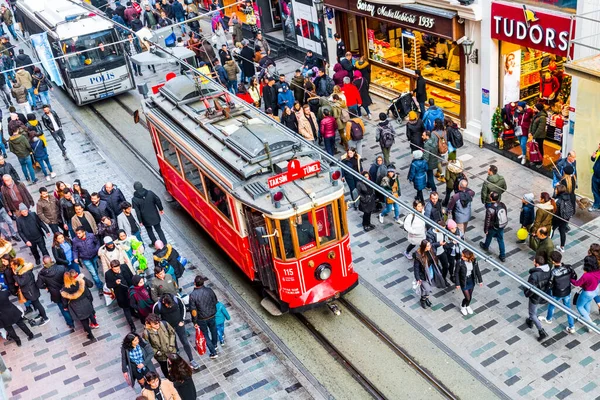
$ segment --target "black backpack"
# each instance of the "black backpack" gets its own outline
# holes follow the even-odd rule
[[[334,90],[335,84],[335,83],[331,77],[327,75],[325,75],[326,83],[326,89],[328,96],[332,94]]]
[[[467,178],[465,174],[461,171],[457,176],[454,182],[454,184],[453,189],[456,194],[459,190],[459,185],[460,181],[465,180],[467,180]]]
[[[462,134],[459,129],[453,126],[448,126],[446,132],[447,130],[448,140],[452,146],[457,149],[462,147],[464,144],[463,138]]]
[[[562,219],[567,220],[568,220],[573,217],[574,213],[575,215],[575,210],[571,201],[565,200],[563,198],[559,198],[557,202],[557,203],[559,210],[559,215]]]
[[[391,148],[395,141],[395,139],[394,135],[392,131],[392,128],[389,123],[387,124],[379,127],[381,128],[380,141],[381,145],[385,148]]]
[[[353,121],[350,121],[351,125],[351,129],[350,134],[352,140],[355,141],[362,140],[364,135],[362,127],[357,123]]]

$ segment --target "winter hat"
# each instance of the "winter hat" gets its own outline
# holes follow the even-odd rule
[[[416,150],[412,152],[414,160],[415,159],[422,159],[423,155],[423,151],[419,150]]]
[[[113,239],[109,236],[105,236],[103,240],[104,244],[109,244],[113,243]]]
[[[526,106],[526,102],[524,101],[520,101],[516,104],[520,107],[525,108]]]
[[[391,172],[395,173],[396,171],[394,166],[393,165],[389,165],[391,166],[388,166],[387,171],[388,173]]]
[[[449,152],[448,155],[448,160],[451,161],[455,161],[456,159],[456,151],[452,152]]]
[[[27,120],[30,121],[36,120],[36,115],[33,113],[28,113],[27,116]]]
[[[356,70],[354,72],[354,79],[362,78],[362,73],[360,71]]]
[[[134,275],[132,279],[132,284],[134,287],[139,285],[139,284],[142,279],[143,278],[139,275]]]
[[[21,203],[19,205],[19,211],[29,210],[28,209],[28,208],[25,204]]]
[[[452,219],[448,219],[446,222],[446,227],[449,229],[453,229],[457,228],[457,223]]]
[[[143,184],[141,182],[137,181],[133,184],[134,190],[138,191],[143,189]]]
[[[241,43],[243,46],[247,46],[249,43],[250,42],[246,39],[243,39],[241,42]]]
[[[382,112],[379,115],[380,122],[381,121],[385,121],[387,118],[387,114]]]
[[[541,103],[537,103],[535,106],[535,107],[538,111],[542,111],[544,108],[543,104]]]
[[[532,193],[528,193],[524,195],[523,196],[523,200],[527,201],[528,203],[533,204],[534,202],[534,194]]]
[[[563,170],[564,174],[568,175],[572,175],[574,172],[574,167],[571,165],[566,165]]]
[[[164,248],[164,243],[160,240],[156,240],[154,244],[155,248],[158,250],[160,250]]]
[[[410,121],[413,121],[417,119],[417,113],[414,111],[410,111],[408,115]]]

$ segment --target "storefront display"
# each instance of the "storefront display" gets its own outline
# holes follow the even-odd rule
[[[571,76],[565,73],[564,66],[568,50],[568,35],[571,21],[569,16],[556,13],[552,14],[530,9],[526,6],[501,3],[492,3],[492,38],[500,40],[501,65],[499,102],[503,110],[511,110],[517,102],[524,102],[531,107],[541,102],[548,114],[545,145],[551,150],[557,150],[561,148],[565,132],[562,131],[568,124],[571,87]],[[512,139],[504,143],[506,149],[512,148],[515,144]],[[555,157],[554,151],[544,151],[545,154]],[[519,155],[521,150],[515,150]]]

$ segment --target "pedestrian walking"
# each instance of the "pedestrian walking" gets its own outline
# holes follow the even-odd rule
[[[447,163],[448,159],[449,147],[448,135],[445,128],[443,120],[437,119],[434,122],[434,128],[431,132],[432,137],[435,137],[437,144],[437,152],[439,156],[437,159],[437,170],[434,176],[439,182],[445,183],[445,173],[443,168]]]
[[[112,261],[117,261],[119,265],[123,265],[127,267],[132,275],[133,276],[136,272],[131,262],[124,249],[119,244],[115,243],[109,235],[103,238],[103,245],[98,250],[98,255],[102,268],[103,274],[105,274],[111,270]]]
[[[62,127],[62,123],[58,115],[55,111],[51,109],[50,105],[46,104],[43,107],[42,122],[46,128],[51,134],[61,151],[64,159],[68,161],[65,144],[66,140]]]
[[[427,184],[428,164],[423,158],[423,151],[419,150],[412,151],[413,160],[411,162],[408,177],[409,182],[413,183],[416,193],[415,200],[424,201],[424,199],[422,191],[426,188]]]
[[[435,126],[435,121],[438,119],[443,122],[445,118],[442,109],[435,105],[435,101],[433,98],[429,98],[427,111],[424,112],[424,116],[422,113],[423,124],[424,123],[425,130],[429,131],[433,131]]]
[[[53,256],[57,264],[64,266],[67,271],[72,269],[79,273],[80,269],[79,264],[74,261],[74,257],[72,243],[68,236],[66,236],[60,232],[56,232],[53,239],[52,250]]]
[[[424,216],[428,218],[437,223],[444,222],[444,216],[441,202],[439,200],[439,196],[437,192],[431,192],[428,199],[425,203],[424,212]],[[428,226],[429,229],[429,223]]]
[[[71,229],[75,231],[79,228],[83,228],[85,232],[96,235],[98,234],[98,228],[95,220],[93,216],[89,211],[85,211],[83,205],[79,203],[75,203],[73,207],[74,214],[71,220]]]
[[[32,76],[33,86],[37,91],[41,101],[42,101],[42,104],[50,104],[50,100],[49,91],[53,89],[50,82],[47,78],[41,71],[39,67],[34,67]]]
[[[593,163],[592,170],[591,186],[594,200],[593,205],[587,210],[590,212],[595,212],[600,211],[600,156],[600,143],[598,148],[591,156],[591,162]]]
[[[32,112],[31,106],[28,100],[28,91],[26,87],[21,83],[20,84],[15,78],[12,82],[12,87],[11,92],[12,96],[15,100],[17,106],[21,112],[21,113],[25,115]],[[28,74],[25,70],[21,69],[24,73],[28,75]]]
[[[205,286],[206,278],[199,275],[194,278],[194,289],[190,295],[189,306],[192,316],[192,320],[196,329],[200,329],[206,339],[206,343],[209,351],[209,355],[212,360],[218,358],[217,347],[218,336],[217,335],[215,318],[216,312],[217,297],[212,289]]]
[[[533,222],[534,224],[535,216],[534,197],[533,193],[528,193],[523,196],[521,201],[522,203],[519,221],[522,229],[526,229],[529,233]],[[517,243],[525,243],[525,239],[523,240],[518,240]]]
[[[399,198],[401,194],[401,188],[398,176],[394,167],[391,165],[387,167],[387,174],[381,179],[380,186],[388,192],[389,192],[389,197]],[[401,223],[401,214],[399,205],[390,198],[385,198],[386,206],[378,216],[379,221],[382,225],[384,222],[384,217],[388,215],[394,209],[394,219],[397,223]]]
[[[333,156],[335,153],[335,136],[337,132],[337,123],[335,118],[331,114],[330,110],[326,109],[323,112],[323,118],[320,123],[320,131],[323,138],[325,149],[327,153]]]
[[[25,261],[23,258],[14,258],[11,262],[11,266],[14,276],[15,283],[18,287],[21,296],[23,296],[39,314],[35,319],[39,319],[37,325],[45,325],[49,320],[45,310],[39,299],[40,297],[40,292],[38,287],[36,284],[36,279],[33,273],[34,264]]]
[[[175,279],[164,267],[160,266],[156,266],[154,269],[154,278],[151,284],[150,293],[151,297],[154,302],[158,302],[161,296],[168,293],[174,296],[178,293],[179,289]]]
[[[438,150],[438,141],[437,137],[433,136],[430,131],[424,131],[422,137],[424,142],[423,159],[427,162],[428,166],[427,173],[427,188],[433,191],[437,191],[433,171],[437,168],[438,164],[438,160],[440,156]]]
[[[363,212],[362,223],[363,229],[367,232],[372,230],[376,227],[371,224],[371,215],[375,210],[376,202],[377,202],[374,190],[368,185],[361,180],[359,180],[356,187],[358,192],[359,198],[359,210]],[[366,179],[369,179],[369,171],[363,171],[362,174]]]
[[[155,251],[153,255],[154,265],[163,267],[168,273],[173,274],[176,281],[181,278],[184,272],[184,265],[180,262],[181,257],[179,253],[172,245],[168,244],[165,245],[162,241],[155,241]]]
[[[144,188],[140,182],[134,182],[134,188],[135,192],[131,202],[136,214],[137,220],[140,221],[140,225],[145,227],[151,242],[149,247],[153,247],[157,239],[154,232],[158,235],[160,239],[163,243],[168,243],[160,224],[161,220],[160,216],[164,214],[163,206],[159,197],[153,192]]]
[[[565,186],[566,192],[569,196],[573,209],[576,210],[577,206],[577,201],[575,191],[577,187],[577,179],[575,173],[574,167],[571,165],[566,165],[563,170],[563,174],[558,184]],[[555,185],[554,197],[558,197]]]
[[[371,120],[372,116],[369,108],[373,103],[369,91],[369,83],[363,78],[362,73],[358,70],[354,70],[353,75],[354,78],[352,83],[358,90],[361,99],[361,103],[358,109],[358,115],[361,116],[361,109],[362,107],[365,111],[368,119]]]
[[[74,330],[74,322],[68,310],[65,310],[62,305],[62,297],[60,292],[64,285],[64,275],[67,271],[64,265],[54,263],[50,256],[44,256],[42,260],[43,264],[43,268],[39,272],[37,277],[36,284],[39,289],[45,289],[49,292],[51,301],[57,305],[63,316],[68,327]]]
[[[540,227],[534,235],[537,248],[533,249],[536,251],[536,256],[541,256],[544,260],[545,263],[549,263],[551,253],[555,250],[554,245],[549,232],[545,227]]]
[[[581,287],[576,304],[577,309],[582,318],[589,322],[593,322],[590,316],[590,308],[592,300],[597,296],[598,288],[598,283],[600,279],[600,271],[597,260],[594,256],[589,255],[584,258],[583,273],[579,279],[575,276],[570,279],[572,285],[579,287]]]
[[[188,340],[188,336],[185,327],[185,322],[184,318],[185,310],[185,306],[182,300],[177,296],[170,293],[162,294],[154,307],[153,312],[158,315],[174,329],[194,370],[198,370],[200,367],[198,363],[194,360],[192,351]]]
[[[90,212],[93,217],[95,222],[99,223],[103,217],[107,217],[113,220],[116,220],[116,214],[115,214],[107,201],[101,199],[99,193],[93,192],[90,197],[92,202],[87,206],[87,210]]]
[[[426,82],[422,75],[421,70],[416,70],[415,73],[417,75],[416,86],[414,90],[414,95],[419,105],[420,116],[420,120],[422,120],[426,111],[425,107],[425,103],[427,100]],[[413,151],[415,149],[410,149]]]
[[[472,202],[475,192],[468,187],[468,180],[461,180],[458,185],[458,190],[451,198],[448,204],[447,210],[449,215],[452,215],[452,218],[456,223],[461,232],[466,236],[466,231],[472,212]]]
[[[133,284],[133,273],[126,264],[120,264],[118,260],[112,260],[110,263],[110,268],[105,274],[106,287],[114,291],[115,297],[117,304],[122,310],[132,332],[136,332],[135,324],[133,320],[131,307],[129,299],[129,289]]]
[[[381,185],[381,181],[387,174],[387,167],[384,161],[383,156],[377,156],[377,157],[370,167],[369,170],[369,179],[378,185]],[[375,192],[376,203],[375,207],[375,211],[380,212],[383,207],[381,203],[383,203],[385,199],[383,195],[378,192]]]
[[[563,304],[566,308],[570,308],[571,304],[571,286],[570,279],[576,277],[576,275],[571,265],[566,265],[562,263],[562,254],[557,251],[553,251],[550,258],[552,263],[550,287],[553,298],[558,302]],[[546,317],[542,316],[538,317],[539,320],[548,324],[552,324],[553,320],[553,316],[555,308],[554,304],[549,303]],[[567,314],[567,319],[568,325],[566,329],[566,333],[575,334],[574,319],[571,315]]]
[[[410,144],[410,148],[411,152],[424,149],[423,133],[425,132],[425,128],[422,120],[418,118],[416,111],[410,111],[408,114],[408,122],[406,126],[406,132],[407,138]]]
[[[300,111],[296,112],[296,115],[298,123],[298,133],[305,139],[309,141],[313,141],[319,137],[319,125],[315,114],[311,110],[309,105],[305,104]],[[266,103],[266,97],[264,97],[265,101]]]
[[[82,264],[87,269],[98,289],[101,298],[103,295],[103,285],[98,275],[99,266],[98,265],[98,251],[100,247],[100,244],[96,236],[92,233],[88,233],[82,225],[75,230],[76,235],[73,239],[73,245],[72,250],[75,263]]]
[[[491,206],[491,203],[489,199],[490,193],[493,192],[497,193],[500,201],[503,193],[507,190],[507,186],[504,177],[498,174],[498,168],[494,165],[490,165],[487,173],[488,175],[486,180],[483,184],[481,192],[481,198],[482,204],[486,205],[486,208]]]
[[[145,376],[148,371],[156,371],[152,361],[154,356],[154,352],[150,344],[142,340],[138,334],[133,332],[126,335],[122,343],[121,352],[122,373],[127,383],[132,387],[134,387],[136,380],[143,389],[145,382]]]
[[[32,148],[32,153],[36,161],[39,165],[47,181],[49,181],[57,175],[53,171],[52,166],[50,162],[49,157],[46,146],[40,138],[34,135],[30,144]]]
[[[557,209],[556,213],[553,217],[552,238],[557,230],[560,232],[560,245],[556,247],[560,252],[564,253],[565,249],[564,247],[566,243],[566,237],[568,230],[569,221],[575,214],[575,210],[571,198],[571,194],[567,192],[567,188],[563,184],[558,184],[555,189],[556,191],[556,205]]]
[[[167,378],[169,377],[167,358],[171,354],[177,353],[176,342],[176,337],[174,329],[168,324],[162,321],[159,315],[152,313],[145,319],[145,328],[142,334],[142,339],[150,344],[154,352],[154,358],[158,363],[164,376]]]
[[[14,131],[9,138],[9,150],[17,157],[22,168],[26,181],[35,183],[37,182],[30,155],[33,151],[28,140],[21,132],[25,130],[19,129]]]
[[[55,197],[49,195],[47,188],[42,187],[39,189],[40,197],[37,202],[36,208],[37,214],[43,223],[49,226],[50,230],[54,233],[59,232],[62,228],[64,224],[61,217],[58,201]]]
[[[2,237],[9,241],[12,240],[17,242],[21,241],[13,224],[13,220],[9,217],[7,213],[6,208],[3,203],[1,196],[0,197],[0,223],[6,224],[7,230],[6,230],[0,225],[0,235],[1,233]]]
[[[521,159],[521,164],[525,165],[527,158],[527,143],[529,135],[529,132],[534,113],[532,108],[528,106],[526,102],[520,100],[514,113],[514,129],[515,135],[518,138],[521,150],[521,155],[519,155],[517,159]]]
[[[165,399],[174,400],[181,400],[181,399],[172,382],[166,378],[165,379],[161,379],[156,372],[151,372],[146,373],[145,380],[146,382],[141,393],[149,400],[161,400]]]
[[[461,312],[465,317],[468,313],[470,315],[474,313],[470,305],[472,300],[472,296],[475,285],[483,286],[483,281],[479,266],[475,256],[470,250],[464,249],[455,269],[454,281],[456,284],[456,290],[460,289],[462,291],[464,298],[461,304]]]
[[[176,390],[182,400],[195,400],[197,397],[196,390],[192,376],[193,371],[189,364],[186,363],[177,353],[168,355],[169,374]]]
[[[0,158],[0,176],[9,175],[10,175],[15,182],[19,182],[21,180],[17,172],[13,166],[12,164],[7,161],[6,160],[7,157],[5,149],[1,151],[3,152],[3,154]],[[1,186],[5,183],[1,182],[0,184]],[[0,142],[4,142],[1,139]]]
[[[408,259],[412,261],[413,257],[411,252],[415,247],[420,245],[426,238],[426,230],[425,223],[420,217],[416,217],[415,213],[423,214],[424,210],[424,204],[419,200],[413,200],[413,212],[405,218],[403,227],[408,234],[408,240],[409,244],[403,254]],[[430,248],[431,244],[429,244]]]
[[[63,196],[59,198],[59,207],[61,215],[62,220],[64,224],[63,227],[64,232],[68,232],[70,237],[74,237],[75,235],[72,225],[72,221],[75,214],[75,206],[76,202],[70,189],[66,188],[59,193]],[[80,211],[83,216],[83,206]],[[56,194],[54,197],[57,198]],[[93,216],[91,219],[93,220]]]
[[[99,224],[97,225],[98,229],[98,235],[99,239],[109,238],[112,240],[118,239],[118,231],[119,229],[116,221],[106,216],[103,216]]]
[[[359,109],[362,104],[362,100],[359,92],[356,86],[352,85],[350,76],[343,77],[343,84],[341,88],[344,95],[346,99],[346,104],[350,113],[352,118],[360,117]]]
[[[375,139],[379,144],[382,152],[385,165],[390,165],[390,155],[391,149],[395,141],[395,131],[386,113],[379,113],[379,119],[380,121],[377,126],[376,131],[376,135]]]
[[[154,303],[151,298],[145,286],[145,282],[143,278],[139,275],[135,275],[132,279],[132,286],[129,290],[129,297],[132,308],[136,310],[142,323],[145,324],[146,317],[152,313],[152,308]]]
[[[126,201],[125,197],[120,189],[115,185],[111,182],[106,182],[102,189],[98,193],[101,201],[105,201],[115,217],[113,219],[117,218],[121,214],[122,210],[121,204]]]
[[[124,200],[120,205],[122,212],[118,215],[117,219],[117,223],[120,229],[123,229],[128,237],[133,235],[140,241],[142,241],[140,224],[132,212],[132,204]]]
[[[534,113],[529,131],[532,135],[533,139],[538,145],[539,151],[541,156],[540,160],[537,164],[536,168],[541,168],[543,164],[544,152],[544,141],[546,136],[547,126],[547,114],[542,103],[535,104]]]
[[[557,210],[556,204],[548,192],[542,192],[540,196],[540,202],[536,205],[536,209],[534,222],[529,232],[535,235],[539,229],[539,228],[544,227],[546,230],[546,232],[550,232],[552,228],[553,216]]]
[[[20,347],[22,344],[21,340],[16,332],[13,325],[17,325],[23,333],[25,333],[29,341],[34,340],[34,335],[25,322],[25,320],[22,315],[22,310],[15,305],[9,298],[11,293],[6,290],[0,290],[0,325],[6,330],[8,339],[12,339]]]
[[[49,229],[46,225],[35,212],[30,212],[26,205],[22,204],[19,207],[20,215],[17,219],[17,230],[22,240],[30,250],[34,257],[36,266],[41,266],[41,261],[40,252],[44,255],[49,255],[45,242],[44,232],[49,238],[51,234]]]
[[[358,173],[362,173],[362,168],[360,159],[361,157],[357,153],[355,148],[350,147],[347,151],[341,158],[343,163],[349,168]],[[357,181],[353,175],[349,174],[342,170],[342,181],[346,183],[350,191],[351,197],[353,201],[357,201],[357,195],[355,191]],[[354,207],[356,209],[359,207],[355,204]]]
[[[486,211],[484,223],[485,242],[480,242],[479,245],[484,250],[488,252],[492,239],[496,238],[499,246],[499,259],[503,262],[505,261],[505,257],[504,230],[508,224],[507,208],[503,202],[499,201],[499,194],[493,191],[489,195],[490,206],[486,207]]]
[[[569,175],[573,175],[575,178],[577,177],[576,152],[572,150],[568,152],[567,157],[559,159],[555,164],[553,170],[553,179],[552,183],[555,188],[561,181],[564,177],[566,168],[570,167]]]
[[[223,348],[225,345],[225,336],[224,332],[225,326],[225,320],[229,321],[231,318],[227,309],[225,305],[221,302],[217,302],[216,309],[215,320],[218,338],[220,344]]]
[[[448,257],[444,247],[446,244],[447,239],[445,233],[445,228],[446,224],[442,219],[438,223],[439,226],[431,226],[427,229],[426,234],[426,238],[430,243],[432,247],[432,250],[439,262],[439,266],[441,267],[441,273],[445,281],[447,282],[449,267]],[[447,286],[451,286],[448,283]]]
[[[534,287],[544,292],[549,292],[552,274],[548,265],[541,256],[536,256],[534,260],[534,268],[529,270],[529,274],[528,283]],[[526,288],[524,294],[529,300],[528,311],[529,309],[529,315],[526,321],[527,326],[532,329],[535,324],[539,334],[538,341],[542,342],[548,335],[542,326],[537,314],[538,307],[546,303],[545,299],[538,295],[529,288]],[[594,297],[591,295],[590,300]],[[596,277],[596,287],[597,285],[597,279]]]
[[[447,236],[446,241],[444,248],[448,262],[448,269],[450,280],[456,284],[455,275],[455,267],[457,263],[461,256],[461,247],[459,241]],[[452,219],[448,219],[446,222],[446,230],[450,233],[462,240],[464,236],[463,232],[459,229],[456,222]]]
[[[446,284],[441,285],[438,281],[443,280],[437,264],[437,260],[434,254],[433,255],[431,244],[426,240],[422,240],[416,252],[415,253],[413,267],[416,284],[421,306],[424,309],[432,306],[429,296],[431,295],[433,286],[446,288]]]

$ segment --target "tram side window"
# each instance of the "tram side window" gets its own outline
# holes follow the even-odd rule
[[[281,232],[280,230],[279,235],[282,240],[286,258],[295,258],[294,250],[294,246],[291,233],[290,224],[290,219],[280,220],[280,226]]]
[[[191,184],[204,196],[204,188],[202,182],[201,176],[198,168],[195,164],[191,162],[187,156],[180,152],[180,158],[183,165],[183,170],[186,180]]]
[[[177,156],[176,147],[162,135],[160,135],[160,139],[161,145],[163,152],[163,158],[172,166],[179,171],[180,169],[179,161]]]
[[[204,179],[210,202],[228,219],[231,221],[231,214],[229,209],[227,197],[226,193],[209,178],[205,176]]]
[[[338,215],[340,223],[340,228],[341,232],[340,233],[340,237],[341,237],[345,236],[346,232],[345,231],[345,222],[344,213],[342,207],[346,207],[346,203],[342,200],[344,199],[340,199],[336,202],[336,206],[338,210]]]

